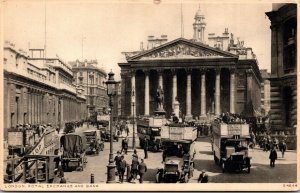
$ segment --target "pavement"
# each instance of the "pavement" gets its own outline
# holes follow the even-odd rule
[[[277,160],[274,168],[269,167],[269,152],[265,152],[258,148],[254,148],[254,150],[249,150],[249,156],[252,156],[251,163],[251,173],[244,172],[236,173],[222,173],[222,169],[214,163],[209,138],[200,138],[195,145],[196,152],[195,161],[195,168],[193,177],[189,181],[189,183],[196,183],[201,170],[205,169],[209,177],[209,183],[291,183],[296,182],[297,176],[297,160],[296,151],[287,151],[282,159],[279,151]],[[99,155],[87,155],[87,164],[83,171],[79,171],[65,172],[65,175],[67,182],[74,183],[90,183],[90,178],[91,174],[94,174],[94,183],[106,183],[107,175],[107,168],[109,156],[109,142],[105,142],[104,151],[101,151]],[[145,160],[148,170],[144,177],[144,183],[155,183],[155,175],[158,169],[162,167],[162,152],[148,152],[148,159]],[[129,150],[127,155],[125,155],[125,159],[128,164],[131,164],[131,159],[133,151],[132,146],[132,126],[128,126],[130,130],[129,135]],[[119,141],[113,143],[113,151],[115,156],[117,151],[121,149],[121,138]],[[137,151],[139,159],[144,157],[144,154],[143,150],[139,148],[139,142],[136,136],[136,141]],[[77,132],[83,131],[87,129],[86,124],[82,128],[78,128]],[[122,137],[126,137],[126,134],[122,132]],[[116,175],[116,181],[118,184],[118,178]],[[137,180],[131,183],[138,183]],[[94,126],[89,125],[89,129]],[[124,177],[126,180],[126,171]]]

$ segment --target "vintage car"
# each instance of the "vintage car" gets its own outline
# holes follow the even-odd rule
[[[175,182],[187,183],[192,176],[193,176],[194,166],[194,157],[195,155],[194,142],[185,141],[181,140],[179,141],[173,140],[169,140],[171,141],[166,142],[163,144],[165,148],[164,153],[163,151],[164,163],[164,167],[158,170],[156,174],[156,182],[159,183],[163,182],[166,183],[177,183]]]
[[[100,130],[92,129],[88,130],[86,130],[83,132],[86,138],[87,148],[86,153],[94,153],[99,154],[100,151],[103,151],[104,147],[104,143],[101,138],[101,134]]]

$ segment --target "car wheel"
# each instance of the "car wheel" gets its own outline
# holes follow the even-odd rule
[[[159,171],[156,175],[156,183],[160,183],[161,181],[160,177],[160,173]]]
[[[189,179],[187,173],[184,177],[184,183],[188,183]]]
[[[214,160],[216,165],[218,165],[218,159],[215,154],[215,151],[214,154]]]
[[[247,172],[250,173],[250,166],[248,166],[248,168]]]
[[[225,162],[222,162],[222,172],[225,173]]]
[[[158,150],[158,149],[157,145],[154,145],[153,148],[154,152],[157,152]]]

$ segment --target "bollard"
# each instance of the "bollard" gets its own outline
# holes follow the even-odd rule
[[[127,165],[127,182],[130,182],[131,172],[131,170],[130,165]]]
[[[94,174],[91,174],[90,184],[91,182],[93,185],[94,181]]]

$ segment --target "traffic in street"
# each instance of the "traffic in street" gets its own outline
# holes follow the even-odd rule
[[[288,150],[282,159],[279,151],[275,167],[270,167],[269,155],[269,151],[267,152],[257,146],[253,150],[249,150],[249,157],[251,157],[251,172],[249,173],[245,170],[241,172],[227,172],[223,173],[221,167],[215,164],[209,136],[196,139],[195,148],[196,152],[194,160],[194,174],[187,183],[197,183],[202,170],[204,170],[208,176],[208,183],[277,183],[291,183],[295,182],[297,173],[296,170],[297,159],[296,155],[296,151]],[[109,154],[109,142],[104,142],[104,151],[100,151],[99,155],[87,155],[87,163],[83,171],[64,172],[67,183],[90,183],[92,173],[94,176],[94,183],[106,183],[107,177],[107,169]],[[144,183],[156,183],[156,179],[155,177],[158,170],[163,167],[162,159],[162,150],[155,152],[148,152],[148,158],[144,160],[148,169],[144,176]],[[130,165],[132,160],[133,151],[132,146],[132,125],[128,125],[129,131],[128,140],[128,151],[127,155],[123,153],[126,162]],[[114,156],[122,149],[122,139],[126,137],[128,133],[122,132],[119,140],[113,142]],[[136,135],[136,141],[137,153],[139,160],[144,157],[144,151],[139,146],[139,140]],[[90,124],[88,129],[85,123],[83,127],[77,128],[77,132],[81,132],[94,127]],[[124,183],[127,183],[127,172],[125,171]],[[139,183],[138,179],[130,181],[132,183]],[[118,183],[119,179],[116,175],[115,182]]]

